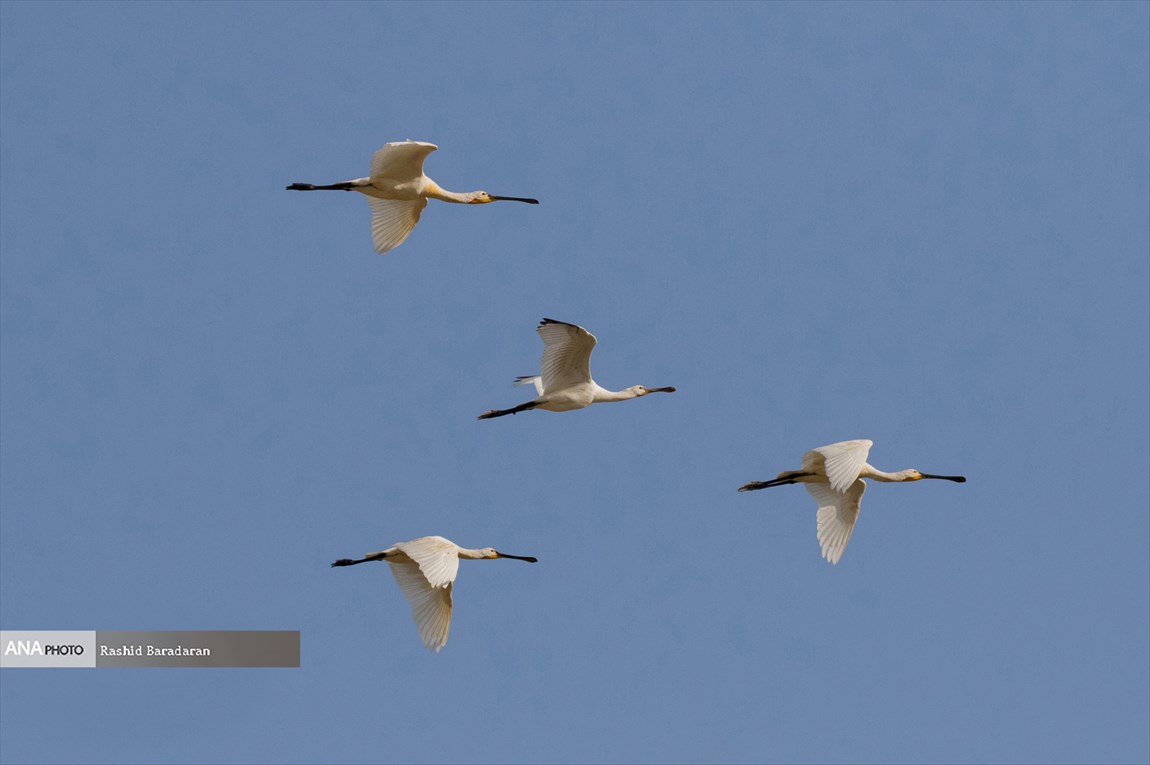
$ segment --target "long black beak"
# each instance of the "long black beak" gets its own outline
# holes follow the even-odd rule
[[[538,200],[530,198],[524,198],[501,196],[489,195],[493,201],[516,201],[531,204],[539,204]]]
[[[534,563],[538,562],[537,558],[528,556],[519,556],[500,553],[499,554],[497,550],[498,555],[502,558],[508,558],[522,560],[528,562]]]
[[[676,392],[676,387],[661,387],[659,388],[648,388],[647,390],[650,392],[662,392],[671,393]]]
[[[951,481],[959,483],[964,483],[967,479],[963,476],[951,476],[935,475],[922,473],[921,475],[923,479],[938,479]]]

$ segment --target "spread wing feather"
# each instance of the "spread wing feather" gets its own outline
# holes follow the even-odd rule
[[[432,536],[395,544],[395,547],[404,553],[415,562],[431,587],[440,588],[449,586],[457,576],[459,566],[458,547],[453,543],[441,537]]]
[[[437,652],[446,644],[450,627],[452,608],[452,583],[448,582],[444,587],[432,587],[417,564],[388,561],[389,567],[399,586],[411,604],[413,618],[425,647]]]
[[[827,484],[817,483],[805,483],[804,486],[819,505],[817,516],[817,534],[823,557],[832,564],[838,563],[850,539],[859,514],[860,503],[866,487],[865,481],[858,479],[844,492],[836,491]]]
[[[430,143],[407,140],[407,141],[387,143],[372,156],[370,176],[373,182],[380,179],[388,179],[394,181],[410,181],[420,178],[423,174],[423,164],[426,157],[439,147]]]
[[[428,203],[424,197],[412,200],[392,200],[366,196],[372,211],[372,238],[376,251],[383,254],[398,246],[407,238],[420,218],[421,213]]]
[[[459,563],[457,546],[442,537],[432,536],[395,544],[396,548],[407,556],[411,562],[389,559],[390,569],[401,589],[412,605],[413,617],[425,646],[437,652],[446,644],[450,626],[453,582],[457,575]]]
[[[872,441],[863,439],[840,442],[817,448],[806,453],[803,458],[803,472],[821,472],[824,467],[829,484],[835,491],[846,492],[858,477],[866,461]]]
[[[545,318],[536,329],[545,345],[542,361],[542,386],[544,391],[555,391],[581,383],[590,382],[589,358],[597,342],[595,337],[585,329],[576,325]]]

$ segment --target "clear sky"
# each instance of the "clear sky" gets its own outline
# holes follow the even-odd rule
[[[1150,223],[1150,6],[1146,3],[527,4],[1,3],[0,15],[0,622],[5,629],[300,629],[303,666],[297,670],[5,670],[0,685],[0,758],[5,762],[1145,762],[1150,756]],[[284,185],[361,177],[383,142],[407,138],[438,143],[425,168],[445,188],[540,198],[540,206],[430,204],[409,240],[386,257],[372,252],[367,202],[355,194],[289,194]],[[805,449],[854,437],[873,439],[873,465],[968,476],[969,483],[872,484],[851,544],[837,568],[819,558],[813,500],[798,486],[738,495],[738,486],[797,466]],[[331,570],[328,563],[430,533],[541,560],[462,562],[450,642],[438,656],[422,649],[406,602],[383,564]],[[679,392],[564,414],[533,412],[479,423],[477,414],[529,399],[511,379],[538,371],[542,316],[583,324],[600,339],[591,367],[604,387],[677,385]]]

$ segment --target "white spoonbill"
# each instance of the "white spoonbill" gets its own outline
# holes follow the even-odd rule
[[[492,410],[480,415],[477,419],[488,419],[533,409],[540,409],[559,412],[584,408],[594,403],[628,400],[656,392],[676,392],[674,387],[649,388],[639,385],[615,392],[601,387],[592,379],[589,368],[589,358],[597,342],[595,336],[580,326],[544,318],[536,329],[545,344],[542,360],[542,376],[518,377],[514,384],[519,385],[534,383],[538,395],[536,399],[505,410]]]
[[[357,191],[366,195],[372,210],[372,233],[375,249],[382,254],[400,245],[414,228],[429,198],[460,204],[482,204],[498,201],[515,201],[538,205],[537,199],[489,195],[485,190],[465,193],[446,191],[423,173],[423,163],[426,157],[439,147],[431,143],[408,140],[402,142],[388,142],[372,156],[370,176],[328,185],[316,185],[305,183],[293,183],[285,189],[302,191],[325,190]]]
[[[906,482],[924,479],[938,479],[964,483],[966,477],[926,474],[910,469],[889,473],[874,468],[866,462],[873,441],[863,439],[840,442],[817,448],[804,453],[801,470],[780,472],[775,480],[748,483],[738,490],[742,492],[801,482],[818,504],[817,533],[824,558],[834,565],[839,561],[852,534],[859,512],[861,499],[866,489],[865,478],[883,482]]]
[[[509,558],[536,563],[537,558],[511,555],[498,552],[492,548],[474,549],[462,548],[443,537],[428,536],[405,542],[397,543],[384,551],[366,554],[361,560],[341,559],[331,563],[332,567],[349,566],[371,561],[386,560],[399,586],[412,605],[414,619],[425,647],[438,652],[447,642],[452,610],[452,587],[458,571],[459,559],[484,559]]]

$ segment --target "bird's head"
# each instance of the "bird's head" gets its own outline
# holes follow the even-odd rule
[[[902,471],[902,475],[907,476],[902,480],[909,481],[915,481],[925,479],[931,479],[946,480],[959,483],[967,482],[965,476],[947,476],[921,473],[920,471],[913,469]]]
[[[484,204],[496,201],[515,201],[532,204],[539,204],[538,200],[529,198],[522,198],[491,195],[485,191],[480,190],[469,193],[469,197],[468,204]]]
[[[631,386],[630,390],[637,397],[645,396],[645,395],[656,392],[672,393],[677,391],[675,387],[667,387],[649,388],[641,385]]]

